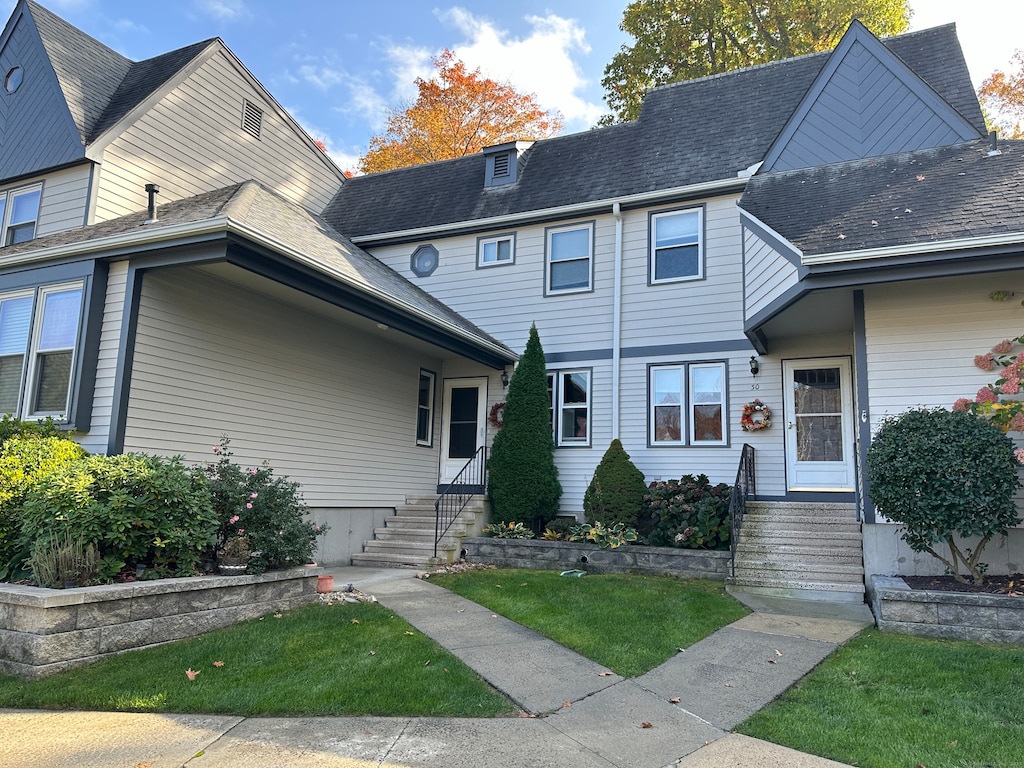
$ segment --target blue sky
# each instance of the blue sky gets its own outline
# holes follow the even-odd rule
[[[509,81],[520,90],[536,94],[543,107],[562,111],[566,131],[585,130],[604,112],[600,82],[605,65],[627,38],[617,27],[627,0],[517,0],[511,3],[477,0],[432,3],[428,0],[177,0],[168,3],[143,0],[40,0],[43,5],[129,58],[139,60],[211,37],[219,36],[277,99],[315,137],[323,140],[339,166],[352,169],[373,135],[382,131],[387,110],[415,98],[414,77],[431,74],[430,58],[447,46],[470,66],[497,80]],[[961,0],[911,0],[913,30],[955,21],[975,85],[996,68],[1007,69],[1014,47],[1024,47],[1019,31],[1024,20],[1024,4],[1019,0],[988,0],[976,4]],[[0,17],[7,20],[15,0],[0,0]]]

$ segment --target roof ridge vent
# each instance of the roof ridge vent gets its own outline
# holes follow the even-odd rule
[[[518,161],[521,155],[533,145],[533,141],[515,141],[487,147],[482,150],[485,160],[485,177],[484,184],[485,188],[508,185],[516,182],[518,177]]]

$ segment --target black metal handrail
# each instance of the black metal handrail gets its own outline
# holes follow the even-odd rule
[[[435,504],[435,527],[434,558],[438,557],[438,544],[473,496],[484,492],[486,485],[486,467],[487,451],[486,447],[480,447],[474,455],[463,467],[452,482],[442,490]]]
[[[731,575],[735,577],[735,565],[736,549],[746,507],[747,500],[756,494],[754,448],[748,444],[744,444],[742,450],[739,464],[736,475],[736,479],[731,492],[729,508],[730,526],[730,561]]]

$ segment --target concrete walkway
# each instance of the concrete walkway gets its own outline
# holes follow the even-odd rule
[[[316,768],[452,768],[487,766],[526,768],[587,768],[610,766],[629,768],[724,768],[734,766],[824,768],[840,764],[728,732],[776,697],[872,620],[865,606],[750,600],[755,612],[719,631],[639,678],[623,679],[558,644],[432,584],[415,578],[411,570],[345,568],[333,570],[336,589],[350,582],[449,650],[512,700],[528,715],[517,719],[398,718],[252,718],[151,714],[0,711],[0,764],[6,768]]]

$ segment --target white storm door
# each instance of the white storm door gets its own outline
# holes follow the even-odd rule
[[[443,485],[452,482],[459,472],[485,443],[486,434],[487,378],[445,379],[443,388],[441,450],[439,483]]]
[[[851,366],[848,358],[823,358],[819,359],[788,361],[784,363],[785,389],[785,433],[788,486],[790,490],[833,491],[850,491],[854,489],[855,476]]]

